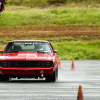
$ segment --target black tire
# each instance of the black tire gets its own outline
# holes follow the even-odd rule
[[[9,79],[9,76],[1,75],[0,76],[0,81],[4,81],[3,82],[7,81],[8,83]]]
[[[56,70],[55,70],[51,76],[50,75],[46,76],[46,81],[48,82],[52,82],[50,81],[55,82],[58,78],[58,66]]]
[[[0,81],[3,81],[3,77],[0,73]]]
[[[57,66],[56,73],[56,77],[58,80],[58,68]]]
[[[51,82],[51,76],[49,75],[47,76],[46,77],[46,82]]]
[[[55,82],[57,78],[56,75],[56,70],[55,70],[52,75],[51,77],[51,81],[54,82]]]
[[[3,81],[5,81],[9,82],[9,76],[4,76],[3,79]]]

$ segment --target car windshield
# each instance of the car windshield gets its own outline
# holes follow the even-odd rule
[[[5,53],[15,52],[24,51],[34,51],[46,53],[51,53],[52,51],[48,42],[12,42],[8,43],[8,44],[4,52]]]

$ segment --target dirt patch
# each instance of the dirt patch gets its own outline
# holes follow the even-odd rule
[[[22,37],[24,38],[24,37],[28,39],[29,39],[29,37],[45,38],[54,38],[64,36],[62,37],[69,36],[73,38],[73,39],[77,41],[78,40],[85,41],[89,41],[100,40],[100,27],[98,26],[68,26],[64,25],[62,26],[25,26],[21,27],[7,28],[0,28],[0,38],[4,38],[6,37],[10,38],[13,37],[17,39],[18,39]]]

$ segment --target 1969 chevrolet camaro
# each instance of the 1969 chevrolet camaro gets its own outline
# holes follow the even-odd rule
[[[57,50],[53,50],[53,48],[51,44],[47,41],[37,40],[17,40],[15,41],[9,41],[6,46],[4,50],[0,50],[1,55],[0,56],[0,81],[9,81],[9,79],[14,78],[19,78],[17,79],[24,78],[35,78],[37,79],[38,77],[43,78],[45,77],[46,79],[46,81],[50,81],[55,82],[57,80],[58,76],[58,61],[57,54]]]

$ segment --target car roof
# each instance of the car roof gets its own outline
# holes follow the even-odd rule
[[[11,41],[8,42],[47,42],[49,41],[41,40],[15,40]]]

